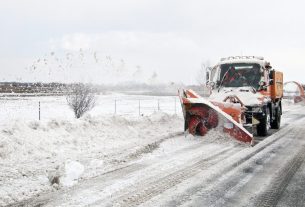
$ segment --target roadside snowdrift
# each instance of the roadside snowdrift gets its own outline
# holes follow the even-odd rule
[[[147,117],[132,118],[127,119],[118,116],[110,117],[93,117],[87,116],[82,119],[73,121],[59,120],[54,120],[47,122],[31,122],[25,123],[18,120],[10,126],[5,126],[0,133],[0,157],[2,162],[9,161],[9,162],[16,161],[21,162],[25,160],[28,161],[35,159],[48,159],[56,157],[65,158],[70,158],[83,152],[98,151],[102,153],[108,153],[118,149],[122,150],[122,146],[129,145],[141,145],[143,141],[148,143],[162,136],[174,131],[181,131],[181,122],[182,118],[174,115],[169,115],[162,113],[156,113]]]
[[[224,146],[241,145],[233,139],[216,130],[211,130],[204,138],[175,136],[183,133],[183,118],[176,115],[169,115],[161,112],[146,116],[124,118],[120,116],[87,116],[78,120],[62,119],[47,121],[25,122],[17,119],[5,126],[1,125],[0,130],[0,206],[14,203],[28,199],[46,192],[55,191],[59,188],[72,186],[79,182],[119,168],[125,165],[144,158],[144,153],[149,158],[168,156],[174,151],[189,147],[200,146],[196,144],[201,142],[200,152],[208,152],[215,147],[218,149]],[[283,125],[296,117],[300,116],[303,106],[291,104],[283,100],[284,115],[292,118],[283,118]],[[194,153],[199,153],[195,149]]]
[[[0,162],[1,166],[0,177],[0,206],[10,203],[16,202],[41,193],[62,186],[71,186],[81,179],[92,177],[115,168],[128,161],[150,151],[150,148],[159,143],[168,137],[182,132],[183,126],[183,118],[176,115],[169,115],[161,112],[146,116],[127,119],[119,116],[107,117],[95,117],[87,116],[78,120],[55,120],[44,122],[25,122],[18,120],[0,129]]]

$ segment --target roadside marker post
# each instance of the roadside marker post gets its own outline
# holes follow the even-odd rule
[[[39,103],[39,122],[41,119],[41,111],[40,100]]]
[[[176,96],[174,99],[174,104],[175,114],[177,114],[176,107]]]
[[[139,116],[141,116],[141,108],[140,110],[141,106],[140,99],[139,101],[138,109],[139,113]]]
[[[117,112],[117,100],[115,98],[115,116]]]

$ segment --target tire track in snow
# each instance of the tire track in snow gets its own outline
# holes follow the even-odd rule
[[[124,191],[118,193],[123,196],[121,196],[116,199],[107,205],[110,206],[114,205],[121,206],[136,206],[141,204],[153,197],[178,184],[187,179],[199,173],[204,169],[209,167],[221,161],[222,160],[226,159],[228,154],[232,155],[231,151],[233,152],[237,150],[234,148],[230,148],[221,151],[207,158],[201,160],[190,166],[184,168],[159,179],[153,182],[149,180],[145,183],[140,183],[134,187],[134,189],[131,193],[129,188]],[[98,206],[98,202],[94,204]]]
[[[260,183],[256,176],[265,177],[263,176],[271,177],[269,176],[280,168],[279,175],[280,176],[287,172],[288,167],[282,170],[281,161],[286,166],[288,159],[284,162],[283,157],[288,157],[296,155],[294,148],[297,150],[301,147],[295,147],[295,145],[300,145],[300,141],[304,143],[303,135],[305,130],[300,130],[300,128],[290,128],[285,131],[287,132],[281,134],[281,138],[272,141],[269,145],[270,147],[264,146],[265,150],[258,154],[253,157],[249,158],[245,164],[240,166],[236,169],[232,169],[232,172],[226,167],[219,172],[214,176],[211,177],[212,182],[202,183],[186,190],[181,191],[180,195],[176,193],[172,200],[168,201],[164,206],[176,206],[186,204],[185,206],[249,206],[251,203],[247,203],[255,191],[253,191],[258,183]],[[295,171],[303,163],[301,162],[293,166],[297,168],[292,169],[292,174],[287,175],[285,182],[289,182]],[[304,156],[305,152],[305,147],[302,147],[302,149],[297,156]],[[224,180],[220,181],[219,179],[222,174],[224,175]],[[273,158],[277,158],[277,162],[272,164]],[[280,153],[281,157],[277,157],[274,153]],[[265,165],[266,169],[270,168],[267,172],[261,165]],[[278,186],[275,185],[270,188],[271,191]],[[264,173],[256,174],[263,169]],[[272,160],[269,153],[274,154]],[[271,164],[276,168],[272,170]],[[273,143],[277,143],[274,146],[270,146]],[[264,206],[259,204],[258,204],[254,206]],[[267,165],[266,161],[271,163]],[[281,142],[277,142],[279,140],[283,140]],[[281,152],[285,152],[284,156]],[[269,207],[273,205],[265,205]],[[283,191],[278,190],[278,193]],[[261,143],[259,146],[265,143]],[[243,171],[245,173],[239,173]],[[243,193],[243,196],[239,195]],[[242,202],[245,205],[241,205]],[[280,186],[283,187],[282,183]],[[259,159],[256,158],[257,155]],[[261,158],[266,160],[261,160]],[[155,199],[157,203],[159,202]]]
[[[281,134],[273,140],[265,140],[270,142],[268,143],[263,143],[266,145],[259,144],[257,149],[254,147],[252,152],[250,152],[241,157],[239,155],[235,160],[233,157],[234,155],[223,161],[227,162],[217,163],[223,166],[217,169],[217,173],[213,173],[211,176],[201,175],[199,176],[207,180],[205,181],[201,179],[199,184],[195,184],[194,186],[189,188],[178,195],[177,193],[174,198],[166,202],[164,206],[178,206],[187,203],[189,204],[185,206],[225,206],[221,202],[226,196],[230,197],[238,188],[243,186],[250,178],[251,180],[251,175],[254,171],[259,169],[255,169],[247,164],[248,163],[254,162],[254,165],[261,165],[268,160],[273,153],[275,153],[273,145],[276,146],[283,147],[283,142],[279,142],[282,138],[286,137],[288,131]],[[244,172],[241,177],[241,175],[235,176],[234,171],[239,169]],[[267,157],[255,159],[256,155],[260,157],[260,154],[267,154]],[[195,199],[193,197],[194,195],[196,199],[196,203],[194,203]],[[223,178],[223,180],[219,179]]]
[[[292,178],[304,161],[305,157],[305,145],[303,145],[301,149],[285,166],[275,178],[272,183],[264,193],[263,195],[259,197],[255,205],[254,206],[266,207],[275,206],[276,206],[282,194],[286,188]]]
[[[90,188],[93,182],[101,182],[101,180],[107,180],[109,175],[111,175],[113,180],[114,179],[118,178],[122,175],[122,170],[126,175],[136,171],[144,167],[145,166],[135,163],[130,165],[118,168],[107,172],[101,175],[100,177],[91,179],[90,181],[92,182],[85,183],[82,186],[82,188]],[[65,191],[57,191],[59,192],[45,194],[40,197],[36,198],[32,198],[4,206],[7,207],[38,207],[47,205],[54,197],[58,197]],[[71,191],[76,190],[80,190],[76,187],[78,186],[74,186],[69,190]]]
[[[136,206],[141,204],[145,202],[172,187],[182,182],[187,179],[192,177],[199,173],[205,168],[211,167],[211,166],[219,163],[224,160],[228,158],[228,155],[233,156],[234,154],[226,152],[227,153],[219,152],[216,157],[214,156],[202,160],[198,162],[191,166],[187,166],[183,169],[175,172],[164,177],[154,182],[139,183],[131,193],[129,188],[124,192],[119,192],[122,196],[117,199],[107,206],[117,205],[118,206]],[[273,139],[269,140],[263,145],[257,145],[257,148],[250,153],[234,162],[233,162],[228,166],[224,168],[221,172],[227,172],[237,167],[255,155],[271,145],[279,141],[289,133],[289,129],[287,129],[281,133]],[[217,178],[215,175],[215,179]]]

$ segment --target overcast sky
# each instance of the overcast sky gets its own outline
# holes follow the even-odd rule
[[[236,55],[252,55],[263,56],[270,61],[273,67],[285,72],[285,80],[294,80],[305,82],[305,4],[303,0],[263,0],[250,1],[246,0],[200,0],[196,1],[162,0],[114,0],[110,1],[102,0],[0,0],[0,58],[1,74],[0,81],[26,81],[30,80],[53,81],[73,81],[82,80],[100,83],[110,81],[127,80],[132,78],[149,80],[156,79],[163,82],[173,82],[196,83],[196,76],[202,64],[208,61],[212,64],[216,64],[221,57]]]

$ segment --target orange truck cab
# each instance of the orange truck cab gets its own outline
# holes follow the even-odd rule
[[[222,58],[218,64],[208,70],[206,78],[207,82],[207,86],[211,89],[211,94],[209,98],[212,101],[220,101],[225,102],[227,97],[238,97],[234,103],[239,102],[244,110],[242,118],[242,123],[246,129],[252,130],[256,127],[257,135],[262,136],[266,136],[270,128],[278,129],[280,126],[282,111],[283,83],[283,73],[273,69],[269,62],[262,57],[252,56],[236,56],[232,57]]]

